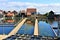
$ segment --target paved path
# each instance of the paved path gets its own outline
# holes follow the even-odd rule
[[[3,39],[7,38],[8,37],[17,33],[17,32],[21,27],[27,19],[26,17],[24,20],[23,18],[23,21],[18,24],[8,35],[9,36],[6,36],[0,39],[0,40]]]
[[[38,20],[36,18],[35,23],[34,34],[34,35],[38,35]]]
[[[0,35],[0,40],[4,39],[2,38],[8,36],[6,35]]]

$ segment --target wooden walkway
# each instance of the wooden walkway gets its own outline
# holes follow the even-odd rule
[[[38,36],[38,20],[36,18],[35,23],[34,34],[34,35]]]
[[[17,33],[18,31],[27,19],[26,17],[24,20],[23,18],[23,21],[18,24],[8,35],[0,39],[1,40],[6,38]]]

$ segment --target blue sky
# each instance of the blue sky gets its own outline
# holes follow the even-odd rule
[[[8,11],[9,10],[13,11],[11,10],[18,10],[16,11],[22,10],[28,8],[32,8],[30,7],[34,8],[37,8],[37,12],[38,11],[42,14],[48,12],[52,10],[55,12],[60,12],[60,0],[0,0],[0,9]]]

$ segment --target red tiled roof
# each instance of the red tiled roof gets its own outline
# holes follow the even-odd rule
[[[10,16],[14,16],[14,13],[8,13],[5,15]]]

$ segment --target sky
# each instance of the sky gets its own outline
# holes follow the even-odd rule
[[[10,11],[14,10],[18,11],[29,8],[36,8],[38,12],[41,12],[39,13],[43,14],[52,10],[53,11],[57,14],[59,14],[60,10],[60,0],[0,0],[0,9],[3,10],[9,11],[10,9]]]

